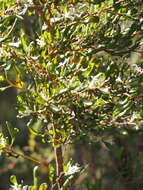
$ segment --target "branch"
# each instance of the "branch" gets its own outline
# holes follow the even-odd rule
[[[9,147],[4,149],[5,151],[8,155],[16,158],[21,157],[33,163],[42,167],[45,166],[47,167],[47,164],[49,164],[49,162],[47,163],[38,161],[34,159],[29,156],[16,152],[12,147]]]
[[[55,183],[52,185],[51,190],[55,190],[60,189],[59,186],[59,182],[64,176],[64,172],[62,172],[58,178],[57,178]]]
[[[58,127],[57,125],[53,125],[53,129],[55,137],[54,140],[54,148],[55,154],[56,166],[56,170],[58,182],[58,186],[56,185],[54,189],[52,190],[56,190],[60,189],[57,187],[59,186],[61,188],[64,183],[64,178],[63,171],[64,173],[63,166],[63,162],[62,147],[60,143],[59,144],[60,139],[60,135],[57,131]]]
[[[20,90],[25,92],[29,90],[28,89],[21,87],[16,84],[14,84],[8,79],[3,80],[8,83],[10,86],[11,87],[16,88]]]

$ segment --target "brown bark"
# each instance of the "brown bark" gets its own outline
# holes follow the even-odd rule
[[[64,177],[63,173],[64,175],[63,166],[63,157],[62,150],[62,146],[60,142],[60,135],[58,131],[57,133],[58,126],[54,125],[53,124],[54,136],[55,136],[54,139],[54,150],[55,154],[56,168],[56,183],[53,185],[52,190],[57,190],[61,188],[64,183]]]

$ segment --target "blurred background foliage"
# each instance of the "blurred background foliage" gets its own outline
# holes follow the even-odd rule
[[[69,189],[81,190],[85,189],[90,190],[104,190],[108,189],[123,190],[138,190],[143,188],[143,145],[142,141],[143,137],[143,76],[143,58],[142,54],[143,22],[143,4],[141,0],[131,1],[133,0],[92,0],[86,1],[70,0],[52,1],[39,0],[35,1],[5,0],[0,0],[0,79],[1,83],[0,87],[0,123],[1,131],[7,136],[9,136],[6,125],[6,121],[10,121],[13,127],[20,129],[15,138],[14,146],[17,151],[28,155],[41,161],[51,162],[49,170],[41,167],[39,177],[40,183],[46,182],[50,185],[49,172],[54,172],[54,154],[52,148],[48,143],[52,141],[53,133],[51,127],[52,113],[56,122],[61,126],[60,130],[61,140],[63,147],[64,160],[66,164],[71,158],[86,169],[75,179]],[[0,160],[1,169],[0,178],[0,189],[7,189],[10,187],[9,178],[12,175],[16,175],[19,182],[24,179],[23,184],[27,184],[31,185],[33,178],[32,173],[34,165],[20,157],[16,158],[9,155],[5,156],[1,155]]]

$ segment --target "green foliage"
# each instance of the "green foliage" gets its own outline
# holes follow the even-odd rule
[[[34,185],[32,186],[24,185],[23,187],[22,182],[20,185],[17,181],[16,175],[15,177],[14,175],[10,177],[10,182],[12,183],[11,188],[8,189],[11,190],[47,190],[47,184],[45,183],[41,184],[38,189],[38,178],[37,173],[38,167],[36,166],[33,171],[33,181]]]
[[[20,131],[16,128],[13,128],[13,127],[10,122],[7,121],[6,123],[8,131],[10,135],[11,139],[11,146],[12,146],[15,140],[15,135]]]
[[[8,145],[7,140],[1,132],[0,135],[0,153],[4,151],[3,150],[7,145],[7,143]]]
[[[39,187],[38,182],[39,184],[38,176],[39,178],[38,173],[38,166],[35,166],[34,170],[33,168],[33,186],[29,186],[27,185],[23,186],[22,183],[20,185],[17,181],[17,179],[15,175],[13,175],[10,177],[10,181],[12,184],[10,189],[8,190],[47,190],[48,186],[46,183],[42,183]],[[81,168],[77,165],[73,165],[72,162],[69,162],[66,167],[65,169],[65,173],[68,177],[62,187],[61,190],[66,190],[69,186],[71,182],[71,181],[74,177],[75,174],[81,171]]]
[[[142,53],[142,27],[143,23],[142,16],[142,5],[141,1],[90,0],[86,1],[71,0],[51,1],[39,0],[35,1],[5,0],[1,0],[0,5],[0,79],[0,92],[11,87],[17,89],[17,101],[16,108],[18,112],[17,117],[28,119],[27,126],[30,132],[41,139],[45,144],[50,143],[54,149],[82,140],[86,141],[89,144],[96,143],[96,136],[117,128],[122,135],[126,130],[126,128],[133,131],[142,130],[142,60],[140,64],[133,57],[136,51]],[[7,126],[11,139],[10,145],[13,145],[17,131],[7,121]],[[64,182],[61,187],[60,180],[58,182],[62,190],[66,190],[74,177],[72,173]],[[0,135],[0,143],[1,149],[5,148],[7,144],[3,134]],[[37,177],[36,169],[34,169],[34,183],[33,190],[38,190]],[[13,176],[12,181],[16,188],[23,189],[27,188],[18,184],[16,178]],[[102,141],[110,150],[110,143]],[[45,189],[44,185],[41,185],[40,190]]]

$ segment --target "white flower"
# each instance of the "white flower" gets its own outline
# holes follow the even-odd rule
[[[67,172],[64,174],[68,175],[72,175],[80,171],[80,166],[79,168],[78,164],[77,164],[73,166],[70,165]]]
[[[46,44],[43,39],[36,39],[37,43],[40,47],[44,47]]]
[[[3,134],[0,134],[0,149],[2,149],[6,147],[7,143],[6,139],[3,137]]]
[[[21,42],[19,41],[17,42],[11,42],[10,41],[9,46],[12,46],[18,48],[20,46]]]

